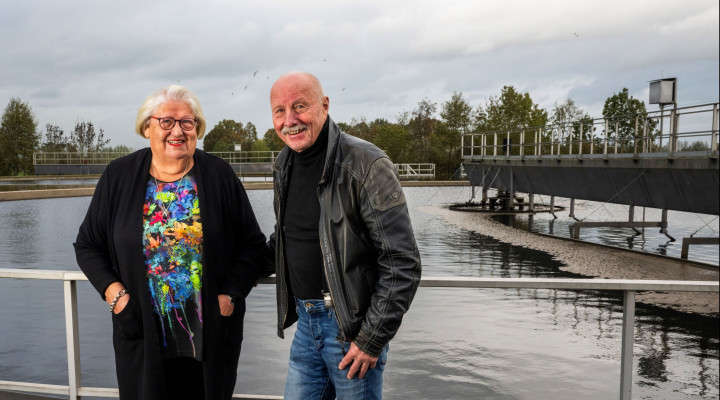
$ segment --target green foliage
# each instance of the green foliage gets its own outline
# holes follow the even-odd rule
[[[522,129],[530,127],[543,126],[547,124],[548,118],[547,112],[532,101],[528,92],[523,93],[517,92],[513,86],[504,86],[499,96],[489,98],[484,106],[479,106],[476,112],[475,118],[476,130],[486,132],[499,131],[503,132]]]
[[[461,162],[460,148],[462,135],[466,133],[471,129],[472,115],[472,108],[465,98],[463,97],[462,93],[454,92],[451,98],[443,104],[440,114],[442,121],[436,125],[430,141],[431,145],[431,162],[436,163],[436,175],[441,179],[449,179],[453,173],[459,166]]]
[[[39,146],[41,136],[37,131],[37,123],[32,110],[28,103],[23,102],[18,98],[12,98],[3,112],[0,125],[0,175],[21,175],[34,173],[33,160],[33,153]]]
[[[706,151],[710,150],[710,145],[703,141],[695,141],[691,142],[685,141],[678,141],[678,151]]]
[[[412,157],[414,162],[427,162],[430,156],[430,137],[435,128],[437,120],[433,117],[437,109],[437,104],[426,98],[419,102],[417,108],[412,113],[407,125],[407,128],[411,135],[412,139],[414,153]]]
[[[112,146],[104,148],[101,152],[123,153],[127,153],[127,154],[131,153],[135,151],[136,150],[126,145],[115,145],[117,146]]]
[[[502,140],[504,144],[509,137],[511,145],[510,154],[519,154],[519,147],[521,136],[520,130],[535,127],[545,126],[548,121],[548,115],[546,111],[535,104],[527,92],[523,93],[517,92],[513,86],[504,86],[499,96],[489,98],[484,106],[478,106],[475,115],[475,130],[482,132],[501,132],[505,134]]]
[[[262,140],[265,144],[267,150],[278,151],[282,150],[285,145],[285,143],[278,137],[277,133],[274,128],[269,128],[265,133]]]
[[[47,152],[62,152],[71,151],[71,147],[70,138],[64,136],[64,132],[59,126],[50,124],[46,124],[45,142],[41,145],[40,150]]]
[[[647,111],[644,102],[630,96],[627,88],[623,88],[621,92],[614,94],[606,99],[603,109],[603,115],[608,121],[610,133],[608,135],[616,135],[620,145],[620,151],[630,151],[634,137],[642,135],[642,132],[636,132],[636,126],[641,130],[647,116]],[[648,131],[651,137],[655,135],[655,129],[657,125],[657,120],[650,120],[648,123]]]
[[[386,124],[379,124],[375,126],[374,140],[374,144],[381,149],[388,155],[390,159],[397,163],[403,162],[407,162],[408,154],[412,151],[409,145],[411,142],[411,137],[406,128],[400,125],[388,123]]]
[[[573,141],[583,141],[583,152],[589,152],[589,141],[595,129],[592,117],[587,113],[578,107],[572,99],[567,99],[564,103],[558,104],[554,104],[550,118],[555,140],[559,141],[563,144],[564,148],[573,145]],[[545,138],[544,141],[549,141],[550,132],[546,131],[544,134]]]
[[[342,131],[348,134],[359,138],[368,141],[373,142],[372,134],[370,124],[368,124],[365,118],[360,118],[360,120],[353,118],[350,124],[343,124]]]
[[[257,140],[257,131],[255,126],[249,122],[244,126],[241,122],[226,119],[219,122],[205,136],[203,140],[203,150],[210,152],[234,151],[236,144],[240,144],[242,151],[249,151],[253,150],[253,145]]]
[[[92,152],[101,152],[110,141],[110,139],[104,140],[104,132],[101,127],[98,132],[95,132],[95,126],[90,122],[80,122],[76,124],[74,131],[71,134],[70,139],[71,151],[76,151],[85,154]]]

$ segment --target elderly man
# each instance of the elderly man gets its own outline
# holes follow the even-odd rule
[[[308,73],[294,72],[280,77],[273,85],[270,96],[274,129],[287,146],[278,156],[274,168],[274,205],[277,224],[268,246],[274,253],[274,264],[277,277],[278,335],[283,338],[283,330],[297,321],[297,328],[290,352],[289,368],[285,390],[285,399],[378,399],[382,397],[382,374],[387,358],[388,344],[398,331],[403,315],[408,310],[420,280],[421,265],[404,195],[392,162],[374,145],[343,133],[328,115],[329,103],[317,78]]]

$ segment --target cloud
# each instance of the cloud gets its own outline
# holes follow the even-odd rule
[[[51,123],[69,131],[79,119],[103,128],[113,144],[146,145],[132,130],[137,107],[150,92],[165,85],[178,82],[194,91],[201,100],[210,128],[222,118],[254,123],[262,134],[270,125],[268,94],[273,81],[284,72],[303,69],[317,74],[331,100],[331,115],[338,121],[349,121],[353,118],[383,118],[393,121],[401,111],[410,111],[425,97],[439,104],[449,99],[454,91],[462,92],[474,108],[508,84],[530,93],[534,100],[547,108],[570,97],[596,117],[606,97],[628,86],[633,94],[646,90],[647,81],[671,74],[678,77],[680,101],[717,101],[718,75],[718,5],[703,0],[578,2],[565,0],[496,2],[408,0],[328,3],[316,0],[243,3],[216,0],[190,1],[180,4],[141,1],[99,2],[85,0],[61,3],[45,0],[30,2],[8,2],[0,15],[0,70],[0,103],[18,96],[32,106],[41,125]]]

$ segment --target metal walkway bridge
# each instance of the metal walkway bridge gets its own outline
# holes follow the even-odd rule
[[[467,134],[462,137],[462,156],[464,170],[473,186],[498,189],[509,193],[514,200],[514,192],[538,194],[672,210],[718,215],[720,207],[720,182],[718,164],[718,102],[709,104],[680,108],[668,113],[657,112],[591,120],[502,132],[487,132]]]

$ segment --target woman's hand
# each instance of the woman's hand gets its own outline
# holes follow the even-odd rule
[[[221,294],[218,297],[218,301],[219,303],[221,316],[227,317],[231,315],[234,310],[234,306],[229,295]]]
[[[105,292],[105,296],[106,302],[110,305],[112,305],[112,302],[121,290],[125,289],[124,285],[119,282],[114,282],[109,285]],[[119,298],[113,310],[113,313],[116,314],[120,313],[126,306],[129,300],[129,294],[126,294]]]

